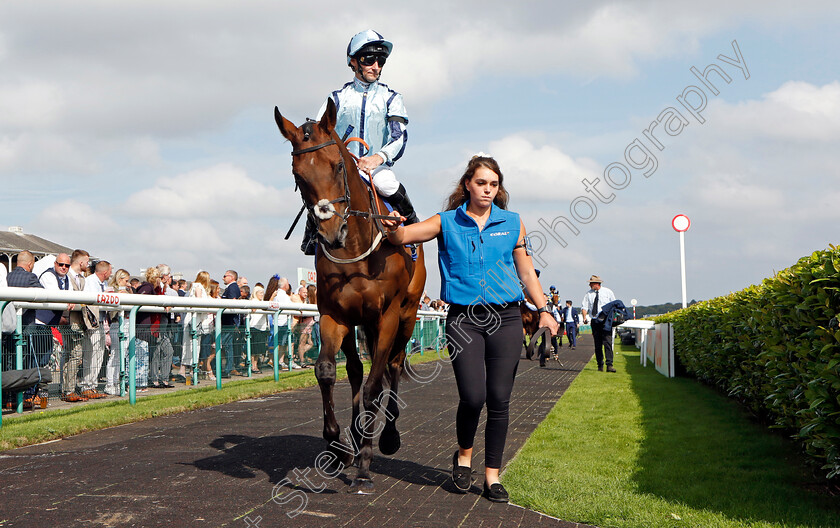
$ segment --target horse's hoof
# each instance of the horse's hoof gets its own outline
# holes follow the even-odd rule
[[[400,434],[395,428],[390,435],[388,430],[384,431],[380,437],[379,442],[379,449],[382,454],[387,455],[392,455],[396,453],[401,446]]]
[[[375,493],[374,485],[371,479],[367,478],[362,478],[356,477],[352,482],[349,489],[347,493],[368,495]]]

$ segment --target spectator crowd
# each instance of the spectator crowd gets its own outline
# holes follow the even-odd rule
[[[215,362],[218,354],[223,378],[260,374],[263,367],[273,368],[274,316],[266,313],[224,314],[218,319],[215,313],[183,311],[167,308],[164,313],[139,311],[136,324],[136,387],[139,392],[175,387],[175,383],[191,384],[193,367],[198,366],[199,380],[216,381]],[[129,313],[117,307],[67,304],[64,310],[24,310],[22,316],[23,368],[49,372],[53,378],[52,389],[64,401],[73,403],[119,395],[121,362],[127,372]],[[0,276],[0,286],[91,292],[108,292],[207,298],[276,301],[280,303],[316,303],[316,287],[303,281],[295,290],[287,278],[276,274],[266,281],[253,284],[234,270],[227,270],[218,282],[206,271],[200,271],[192,281],[174,279],[170,266],[161,264],[147,268],[141,276],[133,277],[126,269],[115,269],[107,260],[93,260],[87,251],[79,249],[69,255],[62,253],[56,256],[52,265],[35,274],[36,260],[28,250],[17,254],[14,271]],[[281,316],[277,319],[280,368],[302,369],[310,367],[320,348],[318,316]],[[4,371],[16,370],[15,328],[5,328],[8,317],[4,317],[2,361]],[[46,407],[49,395],[46,380],[25,392],[24,407]],[[250,328],[251,364],[247,364],[245,316]],[[286,356],[290,333],[294,360],[288,366],[283,360]],[[12,406],[15,395],[4,393],[4,406]],[[221,343],[218,351],[215,340],[216,326],[221,326]],[[194,346],[191,320],[195,318],[198,346]]]

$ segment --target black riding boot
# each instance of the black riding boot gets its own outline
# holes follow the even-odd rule
[[[410,225],[419,221],[412,204],[407,195],[405,187],[401,184],[398,189],[393,195],[385,198],[389,204],[404,217],[406,218],[405,225]]]
[[[305,255],[309,255],[311,256],[316,254],[317,244],[317,226],[311,216],[307,215],[307,219],[305,229],[303,240],[301,244],[301,250]]]

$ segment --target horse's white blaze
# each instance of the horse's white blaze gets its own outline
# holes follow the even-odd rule
[[[320,199],[317,203],[313,209],[316,216],[321,220],[327,220],[333,216],[336,212],[336,211],[332,203],[331,203],[326,199]]]

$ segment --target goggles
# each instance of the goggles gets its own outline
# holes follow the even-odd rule
[[[362,66],[371,66],[377,61],[380,67],[384,66],[386,62],[387,56],[382,54],[365,54],[357,57],[357,59]]]

